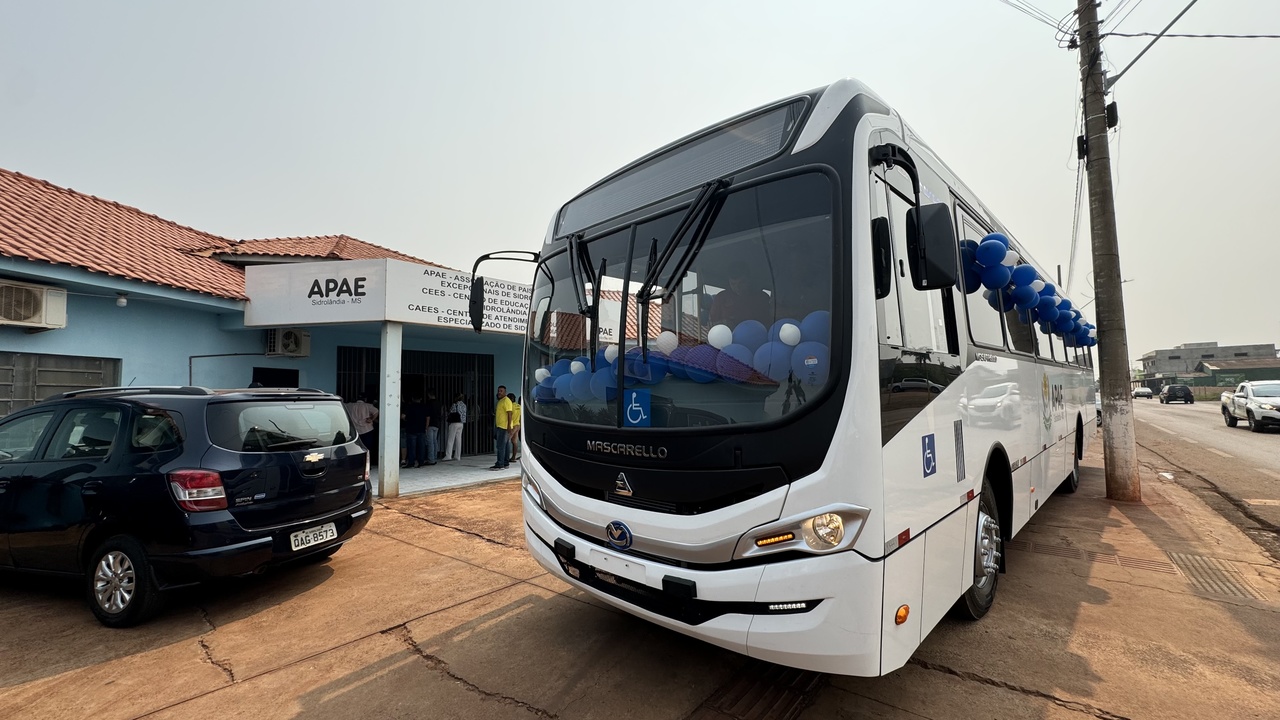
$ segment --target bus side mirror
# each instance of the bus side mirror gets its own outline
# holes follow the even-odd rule
[[[481,333],[483,325],[485,297],[484,278],[481,276],[474,276],[471,285],[469,300],[469,312],[471,324],[476,333]]]
[[[936,203],[908,209],[906,220],[909,262],[913,286],[918,290],[937,290],[953,286],[957,280],[958,263],[957,259],[958,247],[950,209],[945,203]]]
[[[892,290],[891,282],[892,278],[892,244],[888,217],[879,217],[872,220],[873,267],[875,294],[876,299],[886,298]]]

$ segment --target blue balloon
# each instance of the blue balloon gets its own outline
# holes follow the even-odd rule
[[[996,291],[991,293],[987,298],[987,302],[992,308],[998,312],[1002,312],[1005,308],[1001,306],[1002,297],[1000,292]]]
[[[995,241],[1001,243],[1007,250],[1010,245],[1008,238],[1001,233],[997,232],[994,232],[987,235],[983,238],[983,242],[990,241]]]
[[[976,256],[976,243],[972,248],[966,247],[961,247],[960,254],[962,267],[969,267],[969,266],[977,263]],[[965,241],[969,243],[973,241]]]
[[[831,315],[829,311],[823,310],[818,310],[810,313],[800,323],[802,342],[816,342],[826,344],[830,343]],[[754,348],[748,347],[754,352],[758,347]]]
[[[965,266],[960,274],[961,276],[958,281],[962,290],[967,294],[971,294],[982,288],[981,276],[980,272],[971,266]]]
[[[1037,278],[1037,274],[1035,270],[1032,266],[1024,264],[1013,268],[1011,275],[1012,282],[1017,286],[1030,286]]]
[[[595,363],[594,370],[590,365],[587,369],[594,371],[606,366],[609,362],[606,355],[606,349],[602,347],[597,352],[595,356]]]
[[[717,377],[716,364],[719,353],[713,346],[702,344],[691,348],[684,356],[683,363],[689,379],[699,383],[710,383]]]
[[[979,242],[971,239],[965,239],[960,242],[959,246],[962,253],[967,250],[976,253],[976,251],[979,246]]]
[[[1052,283],[1046,282],[1044,288],[1040,292],[1040,296],[1052,298],[1056,295],[1056,287]]]
[[[617,380],[612,367],[606,364],[590,376],[590,393],[598,400],[604,401],[614,399],[617,394]]]
[[[830,372],[830,354],[828,346],[824,343],[809,341],[800,343],[793,349],[791,361],[791,370],[794,376],[802,385],[810,387],[820,387],[826,383]]]
[[[1040,297],[1029,285],[1017,285],[1011,293],[1012,298],[1016,307],[1020,310],[1028,310],[1038,305]]]
[[[1008,285],[1010,280],[1011,272],[1009,268],[1002,265],[998,264],[983,269],[981,273],[981,280],[983,285],[990,289],[999,289]]]
[[[722,348],[720,353],[716,360],[716,366],[717,374],[724,379],[734,383],[739,383],[748,380],[753,374],[752,362],[754,353],[748,347],[735,343]]]
[[[756,320],[744,320],[733,331],[733,343],[747,347],[753,352],[768,341],[768,331],[762,323]]]
[[[975,254],[977,262],[983,266],[988,268],[997,266],[1001,266],[1008,249],[1006,245],[994,240],[987,239],[980,244]]]
[[[643,360],[640,348],[633,348],[627,355],[626,375],[646,384],[657,384],[665,378],[668,368],[667,356],[659,350],[649,350],[647,363]]]
[[[553,384],[556,398],[561,400],[570,401],[574,400],[571,385],[573,378],[572,374],[556,376]]]
[[[1060,314],[1059,318],[1055,321],[1054,326],[1055,331],[1060,334],[1070,332],[1074,326],[1074,321],[1070,319],[1069,315],[1065,314]]]
[[[1047,335],[1052,334],[1052,328],[1051,323],[1043,321],[1039,322],[1039,328],[1041,333]]]
[[[590,372],[591,366],[591,359],[586,356],[580,356],[573,359],[574,362],[581,362]]]
[[[1061,302],[1057,305],[1060,313],[1066,313],[1072,310],[1072,304],[1070,300],[1066,298],[1062,298]]]
[[[580,401],[586,401],[592,397],[591,384],[594,375],[589,370],[584,372],[573,374],[571,376],[570,388],[572,396]]]
[[[539,385],[535,387],[534,394],[535,400],[539,402],[550,402],[555,400],[555,393],[553,388],[539,384]]]
[[[571,372],[571,359],[563,358],[556,361],[552,367],[551,370],[553,376],[560,376]]]
[[[1023,324],[1031,324],[1032,320],[1030,315],[1031,311],[1027,309],[1018,309],[1017,313],[1019,321]]]
[[[768,377],[776,382],[781,382],[787,378],[791,368],[792,347],[779,341],[767,343],[757,350],[753,359],[753,366],[756,371]]]
[[[800,325],[800,321],[792,318],[783,318],[774,322],[770,328],[768,337],[769,341],[776,342],[780,341],[779,333],[782,327],[787,324]]]

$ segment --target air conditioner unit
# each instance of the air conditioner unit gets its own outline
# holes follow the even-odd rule
[[[310,335],[308,330],[291,328],[267,329],[266,356],[307,357],[310,353]]]
[[[37,329],[47,329],[62,328],[66,326],[66,312],[67,298],[65,289],[8,281],[0,281],[0,325],[6,325]]]

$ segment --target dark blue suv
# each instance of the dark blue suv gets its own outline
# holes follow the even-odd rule
[[[162,590],[192,584],[209,577],[249,574],[289,560],[331,555],[366,525],[373,509],[368,456],[339,397],[312,389],[265,389],[216,391],[195,387],[101,388],[59,395],[0,419],[0,568],[83,576],[89,607],[103,624],[121,628],[142,622],[159,610]]]

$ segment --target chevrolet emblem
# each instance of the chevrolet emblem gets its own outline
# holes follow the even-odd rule
[[[324,453],[311,453],[303,457],[305,462],[318,462],[324,459]]]

